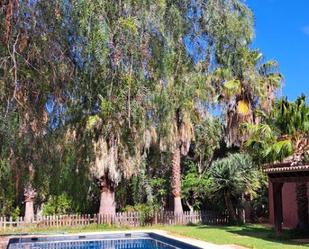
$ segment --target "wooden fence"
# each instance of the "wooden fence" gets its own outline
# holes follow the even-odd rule
[[[119,212],[114,215],[102,215],[96,214],[92,215],[88,214],[82,215],[63,215],[41,216],[37,216],[30,222],[26,223],[23,217],[17,217],[15,220],[11,217],[0,217],[0,229],[24,227],[25,226],[48,227],[77,226],[81,226],[93,224],[105,224],[119,226],[128,226],[133,227],[144,226],[148,226],[160,224],[165,225],[173,225],[204,224],[210,224],[214,225],[227,224],[229,221],[227,215],[220,215],[214,212],[208,211],[204,211],[184,212],[181,214],[175,214],[172,212],[165,211],[152,214],[153,215],[146,215],[142,213],[132,212]]]

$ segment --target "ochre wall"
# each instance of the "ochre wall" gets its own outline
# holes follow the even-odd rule
[[[296,183],[286,183],[283,185],[282,194],[283,216],[283,227],[290,228],[294,228],[297,226],[298,222],[297,212],[296,195]],[[269,220],[270,224],[274,224],[273,204],[272,193],[272,186],[270,182],[269,184]],[[307,184],[307,189],[309,186],[307,182]],[[308,195],[309,193],[309,188],[308,190]]]

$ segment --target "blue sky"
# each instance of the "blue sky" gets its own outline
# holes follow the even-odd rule
[[[294,100],[300,93],[305,93],[309,97],[309,0],[247,0],[248,6],[253,10],[255,17],[256,36],[254,43],[254,47],[259,48],[266,57],[266,59],[274,59],[278,61],[280,66],[280,70],[285,79],[284,86],[282,90],[282,95],[287,95],[290,100]]]

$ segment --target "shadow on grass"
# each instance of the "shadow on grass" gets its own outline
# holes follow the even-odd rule
[[[240,236],[244,236],[259,239],[276,243],[280,243],[288,245],[301,245],[309,248],[309,243],[304,243],[298,242],[292,240],[305,238],[309,239],[308,233],[306,234],[299,232],[295,230],[284,230],[281,236],[276,236],[274,229],[261,225],[252,225],[230,226],[221,226],[197,225],[198,229],[206,229],[204,230],[215,228],[213,229],[223,230],[226,232],[234,234]]]

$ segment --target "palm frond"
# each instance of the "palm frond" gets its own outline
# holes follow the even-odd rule
[[[233,96],[240,94],[242,89],[241,88],[241,84],[239,80],[234,79],[226,82],[225,82],[223,86],[223,90],[226,96],[230,97]]]

